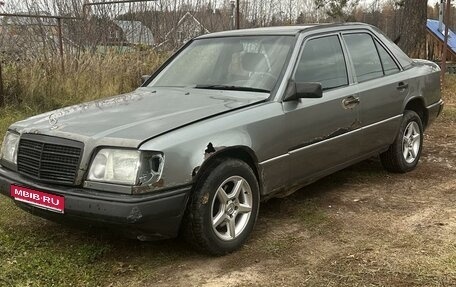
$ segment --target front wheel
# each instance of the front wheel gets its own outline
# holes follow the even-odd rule
[[[249,165],[241,160],[227,158],[219,159],[208,168],[197,183],[190,200],[184,224],[184,234],[189,242],[199,249],[214,255],[223,255],[240,248],[244,243],[252,231],[255,224],[259,208],[259,190],[257,178]]]
[[[386,170],[398,173],[404,173],[413,170],[417,165],[421,155],[423,140],[423,128],[421,119],[415,111],[406,110],[404,114],[399,132],[394,142],[387,151],[381,154],[380,157],[382,164]]]

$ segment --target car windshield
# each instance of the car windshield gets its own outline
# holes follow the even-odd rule
[[[211,89],[268,92],[273,89],[285,64],[286,59],[293,43],[294,36],[251,36],[247,37],[231,37],[199,39],[194,41],[179,54],[148,86],[159,87],[190,87],[202,89]]]

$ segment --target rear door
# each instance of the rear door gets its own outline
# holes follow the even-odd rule
[[[363,130],[363,138],[360,144],[360,151],[364,154],[377,151],[390,145],[394,140],[401,120],[402,112],[402,104],[409,90],[408,81],[397,62],[392,55],[390,51],[372,34],[366,31],[352,32],[342,34],[351,60],[357,84],[360,103],[360,123]]]
[[[303,99],[283,103],[289,138],[287,139],[290,158],[290,180],[295,183],[299,183],[344,163],[352,159],[358,155],[358,145],[357,136],[350,134],[358,128],[358,99],[357,90],[350,79],[346,58],[338,34],[332,34],[310,38],[304,42],[293,76],[294,82],[321,82],[324,91],[322,99]]]

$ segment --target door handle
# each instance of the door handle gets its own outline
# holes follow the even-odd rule
[[[402,91],[400,92],[407,90],[409,85],[407,83],[403,82],[399,82],[398,87],[397,85],[397,90]]]
[[[360,103],[360,101],[359,97],[351,96],[348,97],[342,100],[342,105],[343,103],[344,108],[349,109],[353,108]]]

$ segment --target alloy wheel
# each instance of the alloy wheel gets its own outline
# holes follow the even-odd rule
[[[403,134],[402,149],[403,156],[406,162],[410,164],[414,162],[419,154],[421,138],[419,125],[415,121],[411,121],[407,126]]]
[[[235,239],[243,232],[249,221],[252,211],[253,197],[251,188],[247,180],[240,176],[231,176],[224,181],[218,188],[212,202],[211,211],[212,228],[218,238],[225,241],[230,241]]]

